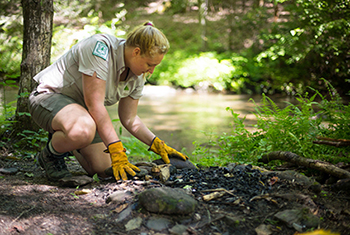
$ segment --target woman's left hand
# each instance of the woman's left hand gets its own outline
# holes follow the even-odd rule
[[[187,156],[170,147],[166,145],[164,141],[161,140],[157,137],[155,137],[152,142],[151,146],[149,150],[150,150],[161,156],[161,157],[165,164],[169,164],[170,162],[169,157],[176,157],[181,159],[185,161],[189,159]]]

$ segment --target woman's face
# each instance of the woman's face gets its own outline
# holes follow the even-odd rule
[[[136,75],[138,76],[142,74],[146,74],[148,73],[152,74],[156,66],[160,64],[164,56],[164,54],[156,54],[151,57],[146,55],[147,54],[141,55],[141,52],[139,48],[135,48],[133,52],[133,56],[131,60],[130,67],[131,71]]]

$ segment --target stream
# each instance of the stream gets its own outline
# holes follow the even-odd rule
[[[252,130],[252,126],[256,120],[252,112],[254,110],[255,104],[249,99],[253,99],[258,105],[261,99],[261,95],[236,95],[214,94],[203,92],[196,92],[190,89],[184,90],[179,90],[165,86],[145,86],[144,95],[140,100],[138,108],[138,115],[150,130],[163,140],[170,146],[182,151],[184,147],[189,154],[194,150],[193,142],[202,143],[207,142],[212,133],[219,135],[224,132],[229,133],[232,128],[232,113],[225,108],[229,107],[242,118],[246,116],[245,124],[247,128]],[[1,112],[3,114],[4,104],[16,100],[18,90],[13,88],[6,88],[6,90],[1,89],[0,96],[0,100],[2,104]],[[107,107],[111,120],[118,119],[117,105]],[[277,104],[282,105],[287,98],[274,97],[273,99]],[[115,121],[114,124],[118,134],[121,126],[120,121]],[[131,136],[124,128],[121,135],[127,136]]]

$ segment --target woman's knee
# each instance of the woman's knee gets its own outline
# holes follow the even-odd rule
[[[86,144],[90,144],[94,138],[96,133],[96,125],[93,119],[91,118],[82,117],[77,120],[76,121],[71,127],[67,133],[66,133],[71,140],[75,142],[85,142]]]

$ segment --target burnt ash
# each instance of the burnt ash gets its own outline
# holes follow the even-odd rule
[[[171,176],[167,185],[174,188],[186,188],[192,192],[197,198],[211,193],[219,189],[224,189],[230,192],[215,200],[207,202],[210,203],[219,203],[230,204],[239,198],[247,203],[252,197],[268,193],[271,189],[267,176],[263,174],[257,169],[253,169],[251,165],[243,166],[239,165],[232,169],[225,167],[212,167],[205,169],[183,169],[177,170],[177,173]]]

